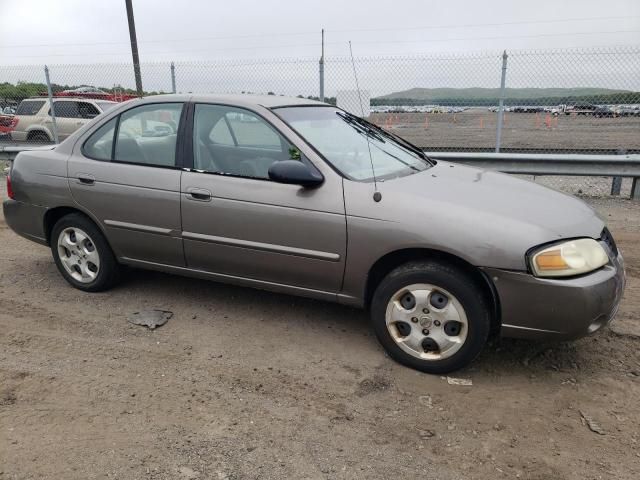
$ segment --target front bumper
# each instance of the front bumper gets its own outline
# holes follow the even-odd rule
[[[623,258],[619,253],[616,257],[609,249],[610,263],[594,272],[576,278],[562,279],[539,278],[527,273],[488,268],[483,269],[492,281],[498,294],[502,321],[501,336],[517,338],[559,340],[573,339],[593,333],[609,323],[616,313],[623,294],[626,281]]]

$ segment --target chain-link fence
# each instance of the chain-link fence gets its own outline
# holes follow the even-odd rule
[[[321,93],[321,66],[317,59],[284,59],[233,61],[157,63],[140,65],[144,95],[175,92],[182,93],[255,93],[320,98],[364,116],[429,151],[485,151],[552,153],[640,153],[640,46],[617,46],[600,48],[476,53],[451,55],[421,55],[402,57],[381,57],[324,59],[324,89]],[[133,68],[130,64],[83,64],[79,65],[52,65],[48,67],[54,103],[60,102],[61,118],[75,117],[75,129],[102,108],[98,100],[120,101],[136,96]],[[19,104],[23,99],[35,97],[47,98],[44,65],[32,66],[0,66],[0,106],[5,112],[0,118],[0,142],[53,141],[47,102]],[[588,190],[601,194],[610,189],[610,181],[604,180]],[[354,67],[357,74],[363,106],[358,99]],[[92,103],[94,107],[82,106],[77,99]],[[71,132],[60,132],[60,139]],[[577,194],[581,188],[569,189]]]

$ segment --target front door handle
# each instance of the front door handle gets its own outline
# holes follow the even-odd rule
[[[211,201],[212,193],[208,190],[200,188],[188,188],[187,191],[189,199],[200,201],[204,201],[206,202]]]
[[[80,173],[82,174],[77,174],[77,178],[80,184],[91,185],[95,184],[95,178],[93,175]]]

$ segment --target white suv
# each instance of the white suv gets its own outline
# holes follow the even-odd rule
[[[54,141],[53,128],[53,121],[50,113],[50,106],[48,98],[39,97],[22,100],[15,113],[16,124],[11,133],[11,140],[37,142],[50,142]],[[55,118],[59,141],[63,140],[93,118],[117,104],[111,101],[63,97],[65,98],[53,98]]]

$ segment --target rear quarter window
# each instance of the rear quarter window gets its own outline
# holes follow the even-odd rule
[[[43,100],[25,100],[20,103],[17,109],[15,115],[36,115],[45,103],[45,101]]]

